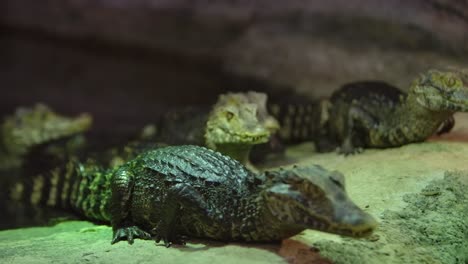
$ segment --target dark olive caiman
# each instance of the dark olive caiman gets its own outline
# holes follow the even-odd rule
[[[131,244],[135,238],[162,240],[167,246],[173,243],[184,243],[184,236],[214,239],[224,241],[276,241],[295,235],[308,228],[351,236],[362,236],[370,233],[377,225],[375,219],[356,206],[347,195],[344,186],[343,175],[337,172],[330,172],[318,166],[299,167],[256,174],[248,170],[237,161],[212,150],[202,147],[186,145],[165,147],[145,152],[120,167],[105,169],[90,160],[82,163],[72,158],[65,166],[52,170],[51,175],[39,175],[32,180],[33,184],[28,187],[22,181],[12,185],[10,196],[14,201],[28,201],[38,206],[43,204],[65,208],[70,208],[89,219],[110,222],[114,231],[112,243],[125,239]]]
[[[307,140],[316,142],[320,151],[325,151],[339,147],[341,153],[348,154],[358,152],[363,148],[382,148],[395,147],[411,143],[423,141],[435,134],[448,133],[454,125],[453,113],[460,111],[464,112],[468,111],[468,72],[461,70],[430,70],[418,76],[406,93],[382,81],[362,81],[347,84],[332,94],[331,98],[320,101],[309,100],[309,103],[289,103],[280,108],[281,104],[272,104],[271,113],[279,120],[281,127],[279,135],[284,142],[295,142]]]
[[[250,165],[249,160],[249,154],[252,146],[267,142],[270,137],[279,127],[278,122],[267,112],[266,105],[267,98],[266,94],[254,92],[245,92],[243,93],[228,93],[220,95],[216,103],[208,108],[198,107],[189,107],[170,111],[163,117],[155,128],[153,133],[144,133],[151,135],[143,137],[147,140],[154,142],[162,142],[171,145],[179,145],[188,144],[204,146],[220,152],[238,160],[245,165]]]
[[[332,96],[327,130],[331,139],[340,142],[341,152],[346,154],[355,152],[367,147],[378,148],[394,147],[425,140],[436,133],[444,133],[450,131],[454,124],[453,113],[460,111],[464,112],[468,111],[468,72],[456,70],[448,71],[430,70],[420,75],[412,84],[407,93],[403,92],[396,88],[381,82],[359,82],[346,85]]]

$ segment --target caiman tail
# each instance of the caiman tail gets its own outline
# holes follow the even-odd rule
[[[109,214],[110,190],[109,184],[113,173],[113,169],[105,169],[91,160],[81,163],[75,158],[71,158],[64,164],[46,172],[38,174],[32,177],[26,177],[15,181],[11,181],[9,185],[7,202],[11,210],[10,211],[16,212],[19,223],[23,217],[41,217],[36,215],[38,212],[42,212],[44,208],[49,208],[66,209],[77,213],[91,220],[109,222],[110,218]]]
[[[326,100],[313,100],[297,95],[287,95],[276,100],[275,99],[277,96],[272,97],[269,101],[268,106],[269,111],[279,122],[281,127],[278,134],[282,142],[289,143],[297,143],[315,140],[325,133],[324,129],[328,118],[328,114],[329,102]]]

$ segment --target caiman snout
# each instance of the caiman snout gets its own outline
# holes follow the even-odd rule
[[[453,105],[451,110],[459,111],[468,112],[468,91],[466,90],[460,90],[455,92],[454,92],[451,97],[450,103],[454,104]]]
[[[344,213],[338,213],[336,219],[334,219],[336,225],[332,225],[337,229],[337,233],[350,236],[357,237],[365,236],[369,234],[374,230],[375,230],[378,225],[377,221],[374,217],[358,208],[356,209],[343,214]]]

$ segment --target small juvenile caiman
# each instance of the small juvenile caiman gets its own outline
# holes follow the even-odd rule
[[[65,166],[52,170],[50,175],[40,175],[31,179],[31,184],[17,182],[12,185],[10,196],[14,201],[28,201],[37,206],[44,204],[64,208],[69,208],[89,219],[110,222],[113,228],[112,244],[124,239],[133,244],[134,238],[161,240],[168,246],[172,243],[184,243],[184,236],[206,238],[224,241],[277,241],[295,235],[308,228],[355,237],[366,235],[373,231],[377,224],[376,220],[353,203],[345,192],[343,175],[337,171],[330,172],[319,166],[296,167],[256,174],[248,170],[236,160],[204,147],[185,145],[159,148],[145,152],[120,167],[105,169],[90,160],[82,163],[72,158]]]

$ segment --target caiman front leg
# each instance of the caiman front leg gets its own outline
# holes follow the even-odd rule
[[[363,151],[363,147],[365,147],[365,138],[363,138],[368,136],[360,134],[360,127],[366,133],[375,127],[376,127],[377,123],[371,114],[362,109],[357,105],[352,105],[348,112],[346,127],[346,131],[340,148],[338,153],[346,155],[360,153]]]
[[[111,198],[111,222],[113,230],[113,238],[111,244],[117,243],[122,240],[127,240],[129,244],[133,244],[134,238],[151,239],[151,235],[149,233],[144,231],[134,224],[131,215],[130,205],[133,189],[133,175],[126,170],[118,170],[113,176],[111,184],[112,197]]]
[[[215,217],[210,210],[204,199],[197,190],[190,185],[185,183],[179,183],[170,188],[168,195],[166,199],[165,206],[162,212],[163,217],[157,225],[151,232],[154,236],[156,242],[163,240],[165,246],[168,247],[172,244],[180,244],[185,245],[186,236],[179,234],[178,226],[179,222],[178,214],[185,208],[185,214],[189,211],[202,211],[202,215],[206,216],[207,219]]]
[[[455,124],[455,120],[454,120],[453,116],[451,116],[445,120],[444,121],[440,126],[437,131],[436,134],[439,136],[443,134],[448,133],[452,130]]]

